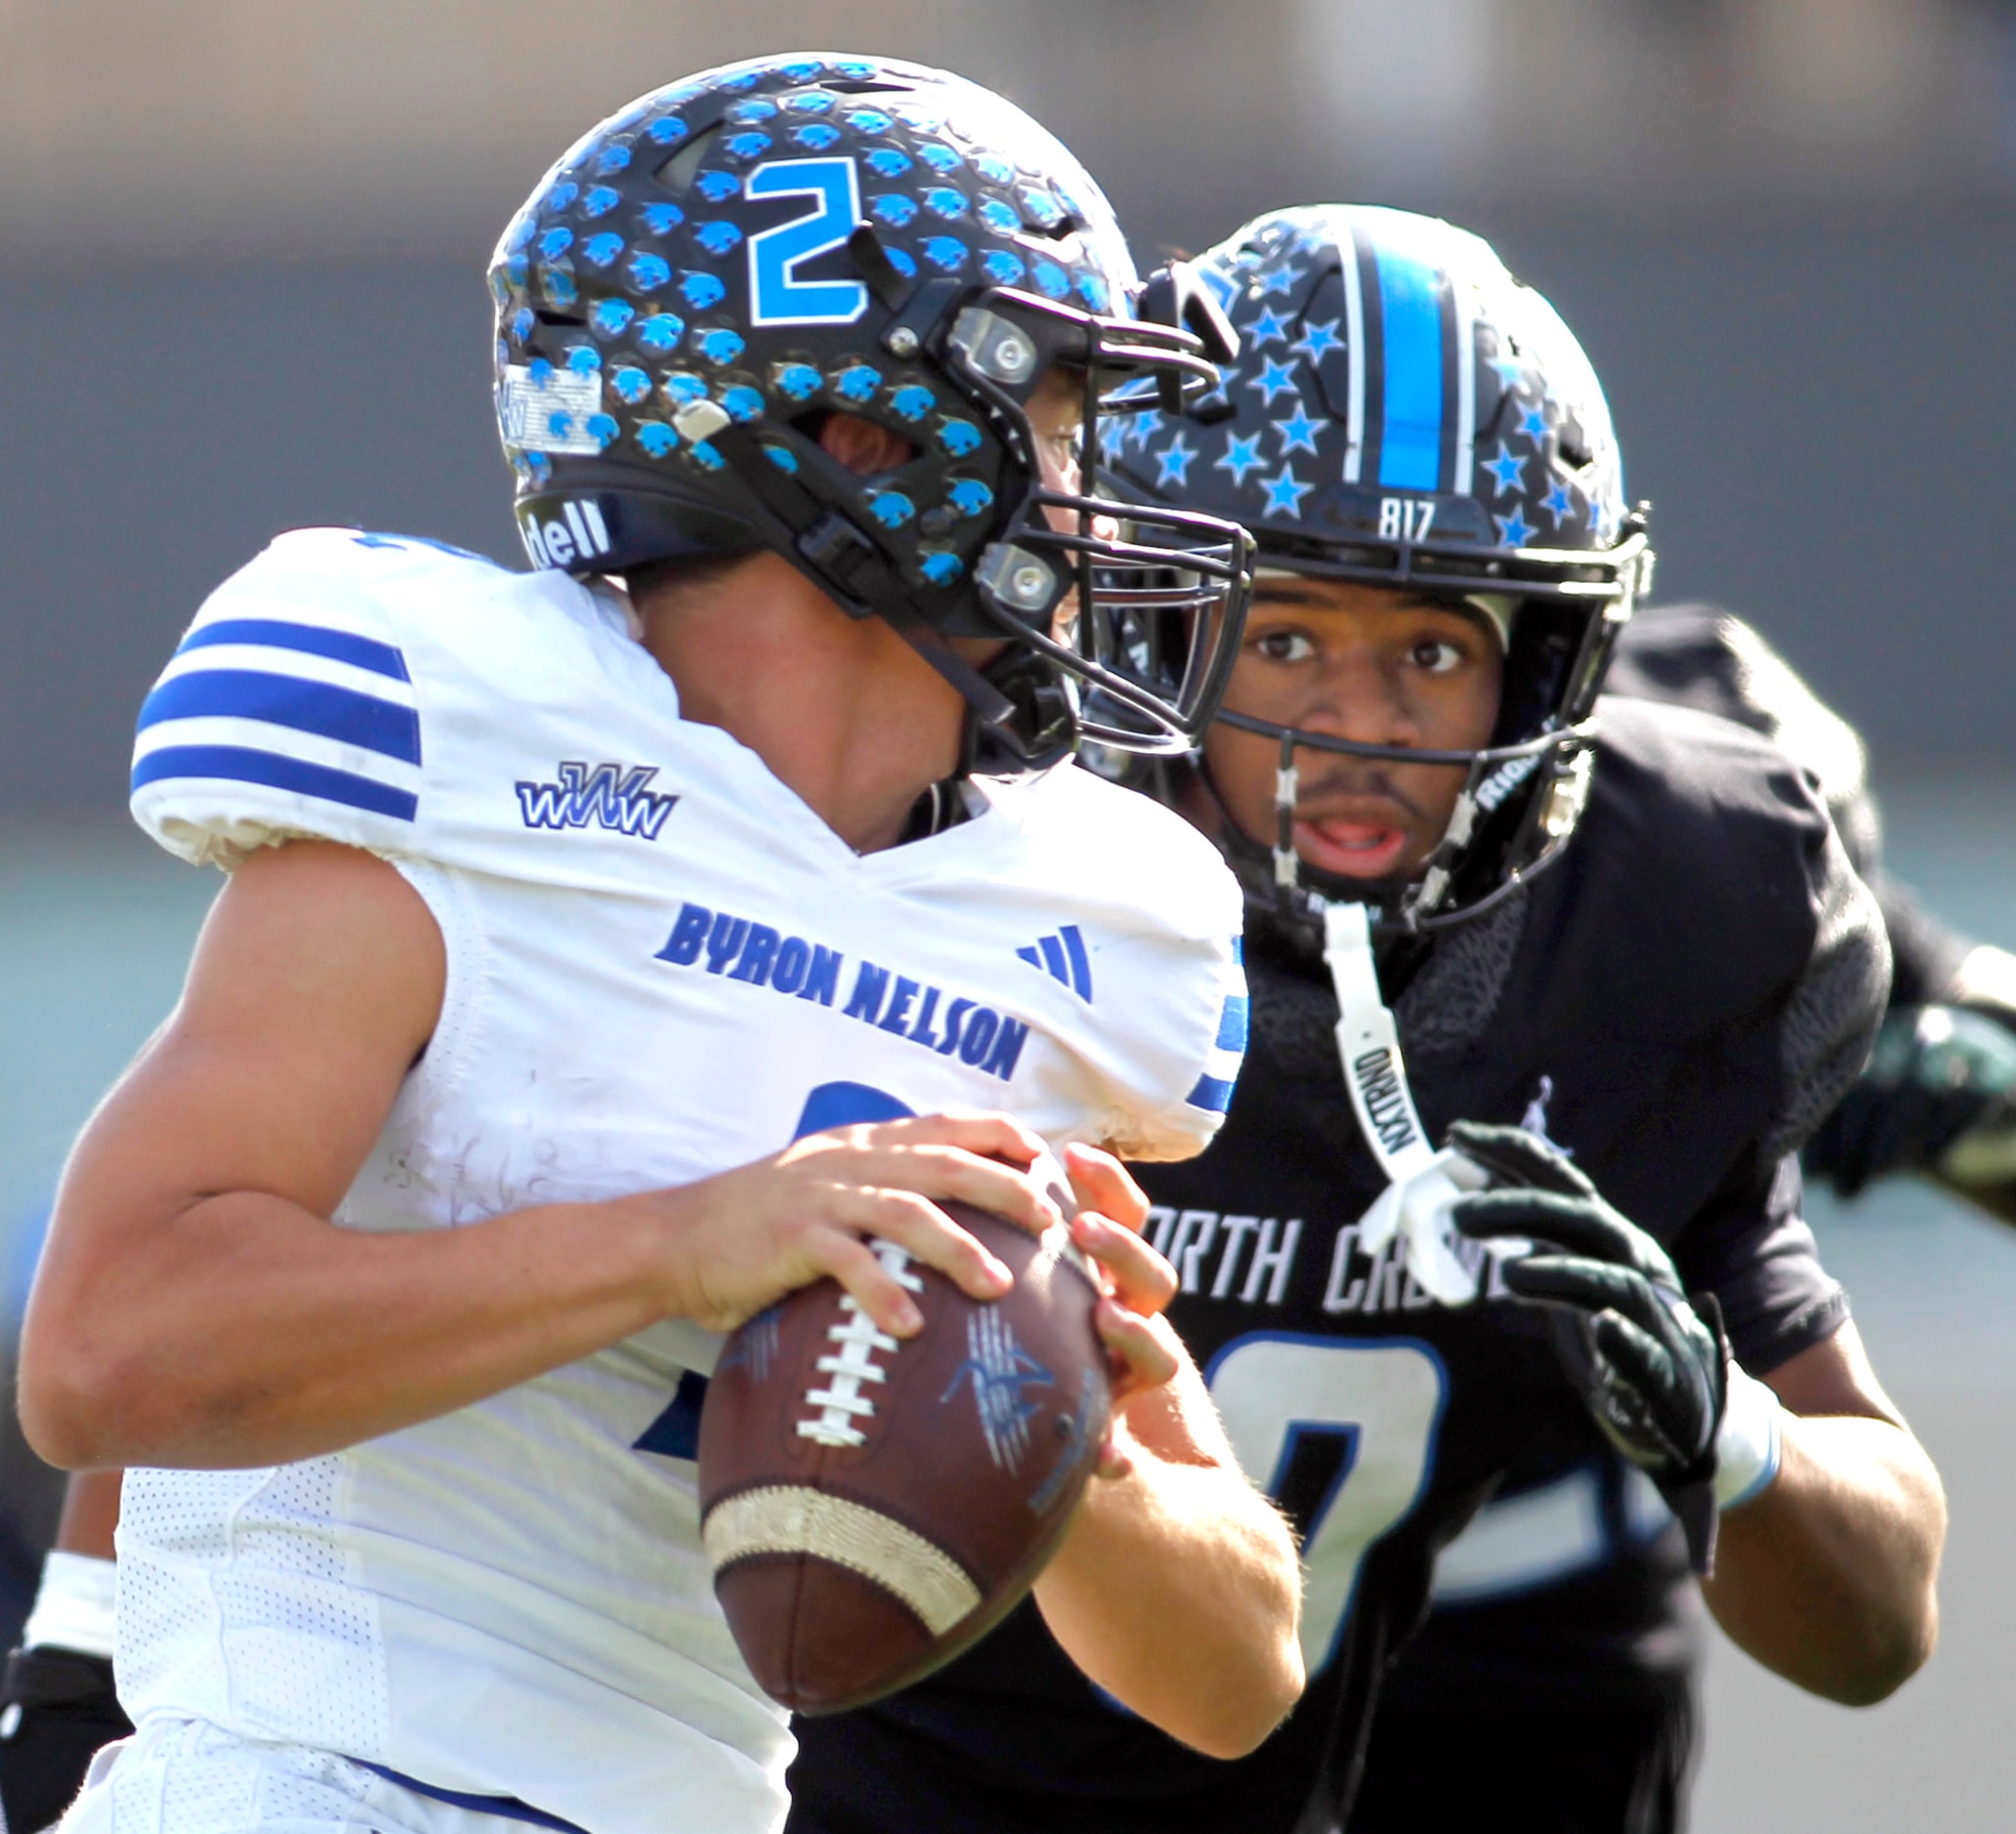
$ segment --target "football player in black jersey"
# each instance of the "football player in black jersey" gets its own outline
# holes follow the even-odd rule
[[[1424,1827],[1464,1826],[1515,1801],[1524,1830],[1666,1834],[1681,1827],[1697,1737],[1695,1681],[1702,1637],[1676,1527],[1640,1478],[1594,1440],[1577,1457],[1520,1468],[1439,1563],[1435,1610],[1385,1682],[1351,1824],[1355,1834],[1413,1834]],[[1815,773],[1851,859],[1881,906],[1895,963],[1890,1002],[1872,1062],[1805,1150],[1806,1166],[1851,1196],[1878,1175],[1917,1172],[2005,1221],[2016,1209],[2016,956],[1962,937],[1925,911],[1881,866],[1881,836],[1860,739],[1746,623],[1713,606],[1641,608],[1621,635],[1605,692],[1689,704],[1762,731]],[[1453,1737],[1490,1764],[1454,1767],[1432,1762]]]
[[[1711,713],[1620,699],[1589,722],[1603,669],[1645,564],[1599,387],[1561,321],[1474,237],[1402,213],[1332,207],[1264,217],[1198,264],[1244,338],[1224,391],[1184,416],[1148,411],[1107,458],[1142,489],[1189,504],[1229,504],[1259,535],[1263,575],[1224,718],[1166,791],[1214,835],[1248,885],[1252,1041],[1225,1135],[1193,1165],[1147,1169],[1159,1243],[1183,1276],[1172,1314],[1199,1356],[1239,1455],[1304,1534],[1309,1693],[1251,1759],[1218,1765],[1162,1737],[1081,1684],[1029,1612],[925,1685],[860,1714],[801,1725],[792,1825],[806,1834],[896,1829],[1284,1829],[1328,1826],[1348,1803],[1381,1674],[1424,1609],[1437,1552],[1512,1470],[1587,1447],[1592,1423],[1680,1514],[1701,1567],[1721,1530],[1709,1602],[1733,1636],[1772,1668],[1834,1698],[1874,1699],[1899,1684],[1930,1649],[1944,1505],[1933,1469],[1879,1389],[1800,1215],[1796,1149],[1854,1079],[1882,1008],[1888,966],[1879,918],[1807,776],[1764,738]],[[1474,1762],[1453,1737],[1435,1760],[1454,1770]]]

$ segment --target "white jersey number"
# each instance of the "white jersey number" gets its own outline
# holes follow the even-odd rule
[[[1258,1332],[1228,1344],[1213,1359],[1207,1380],[1236,1453],[1247,1477],[1280,1502],[1296,1482],[1307,1484],[1312,1466],[1327,1452],[1328,1481],[1309,1500],[1303,1553],[1305,1583],[1301,1637],[1305,1661],[1312,1676],[1332,1659],[1369,1545],[1407,1515],[1424,1490],[1448,1390],[1445,1366],[1433,1350],[1412,1341],[1359,1341]]]

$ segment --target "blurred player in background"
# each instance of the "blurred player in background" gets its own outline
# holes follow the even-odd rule
[[[54,1821],[77,1791],[89,1761],[104,1744],[132,1730],[117,1701],[112,1678],[113,1546],[120,1480],[118,1472],[74,1475],[67,1483],[32,1453],[21,1435],[14,1395],[20,1331],[32,1271],[46,1235],[50,1207],[45,1200],[9,1230],[10,1264],[0,1313],[0,1353],[6,1358],[6,1406],[0,1421],[0,1559],[4,1559],[9,1654],[0,1686],[0,1834],[39,1830]]]
[[[1472,235],[1402,212],[1333,206],[1263,217],[1199,262],[1243,340],[1221,394],[1111,431],[1108,462],[1150,497],[1242,517],[1261,542],[1254,610],[1221,718],[1167,794],[1215,838],[1245,883],[1252,1039],[1224,1135],[1192,1166],[1144,1169],[1159,1243],[1183,1274],[1171,1314],[1202,1363],[1239,1456],[1303,1533],[1307,1695],[1282,1731],[1239,1764],[1203,1760],[1088,1688],[1029,1611],[932,1681],[861,1713],[801,1724],[792,1825],[807,1834],[911,1828],[1167,1830],[1323,1828],[1347,1811],[1381,1676],[1425,1608],[1436,1554],[1511,1471],[1608,1441],[1671,1503],[1724,1626],[1767,1666],[1833,1698],[1871,1699],[1897,1686],[1930,1650],[1944,1507],[1935,1472],[1880,1390],[1799,1212],[1795,1150],[1849,1087],[1876,1028],[1888,974],[1880,921],[1808,778],[1762,735],[1693,708],[1614,698],[1585,726],[1644,559],[1599,386],[1568,329]],[[1524,1825],[1481,1761],[1489,1825]],[[1472,1762],[1454,1737],[1428,1760],[1445,1771]]]
[[[1679,1533],[1649,1484],[1593,1437],[1579,1454],[1520,1469],[1438,1563],[1437,1608],[1386,1681],[1351,1826],[1369,1834],[1503,1819],[1512,1803],[1522,1829],[1660,1834],[1683,1827],[1688,1779],[1698,1749],[1696,1688],[1701,1638]],[[1814,771],[1850,856],[1881,906],[1894,959],[1890,1003],[1871,1063],[1805,1149],[1805,1165],[1850,1198],[1877,1177],[1915,1172],[2004,1221],[2016,1211],[2016,957],[1961,937],[1926,912],[1881,865],[1881,836],[1861,740],[1747,624],[1712,606],[1642,608],[1621,635],[1606,691],[1695,706],[1758,729]],[[1453,1740],[1477,1762],[1456,1766],[1432,1761]]]
[[[1119,1399],[1104,1474],[1038,1585],[1048,1619],[1108,1688],[1187,1742],[1232,1754],[1257,1742],[1300,1689],[1295,1554],[1281,1520],[1241,1475],[1160,1307],[1174,1278],[1136,1234],[1144,1200],[1105,1145],[1147,1159],[1196,1152],[1217,1129],[1236,1063],[1238,887],[1186,825],[1069,763],[1080,734],[1157,752],[1196,738],[1237,649],[1248,546],[1237,524],[1169,517],[1200,548],[1176,577],[1080,488],[1102,396],[1143,378],[1174,399],[1217,380],[1197,336],[1131,316],[1138,280],[1101,193],[1069,153],[1019,110],[954,76],[872,60],[789,57],[726,67],[643,99],[578,142],[517,217],[495,259],[497,406],[533,574],[414,540],[323,528],[285,535],[210,598],[142,711],[133,780],[137,819],[181,857],[231,866],[175,1014],[89,1125],[67,1168],[23,1332],[21,1418],[39,1450],[72,1468],[124,1464],[116,1661],[135,1734],[94,1763],[68,1829],[763,1830],[781,1819],[788,1732],[734,1649],[696,1529],[693,1436],[719,1332],[824,1274],[896,1338],[922,1322],[899,1276],[914,1257],[984,1298],[1008,1275],[930,1199],[956,1197],[1032,1228],[1060,1220],[1031,1168],[1054,1146],[1085,1206],[1071,1230],[1110,1278],[1097,1314]],[[1089,956],[1100,1005],[1029,965],[1027,946],[1064,921]],[[1133,638],[1144,614],[1186,628],[1190,667],[1165,674]],[[858,233],[858,197],[890,198],[887,235]]]

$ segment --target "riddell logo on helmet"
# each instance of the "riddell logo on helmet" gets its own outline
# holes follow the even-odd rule
[[[529,513],[520,516],[521,527],[527,550],[537,565],[543,568],[567,568],[590,558],[611,553],[611,543],[599,505],[592,500],[567,501],[563,506],[564,518],[541,521]]]

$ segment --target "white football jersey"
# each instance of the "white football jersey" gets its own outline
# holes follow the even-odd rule
[[[336,1219],[361,1230],[451,1228],[527,1206],[679,1185],[765,1156],[816,1127],[951,1106],[1007,1109],[1051,1141],[1108,1143],[1134,1156],[1188,1156],[1209,1140],[1227,1105],[1245,1032],[1238,890],[1213,850],[1176,816],[1077,768],[980,788],[982,812],[935,837],[859,856],[727,731],[681,720],[674,685],[634,638],[619,595],[400,538],[313,529],[284,536],[211,597],[143,708],[133,777],[136,818],[175,854],[229,865],[250,849],[299,835],[347,843],[390,858],[427,900],[444,936],[449,974],[439,1028]],[[444,1789],[514,1798],[599,1834],[767,1828],[782,1818],[787,1729],[747,1674],[716,1606],[697,1531],[693,1435],[718,1338],[673,1320],[482,1403],[331,1456],[258,1472],[132,1472],[120,1532],[119,1680],[130,1713],[207,1720],[253,1738],[320,1746]]]

